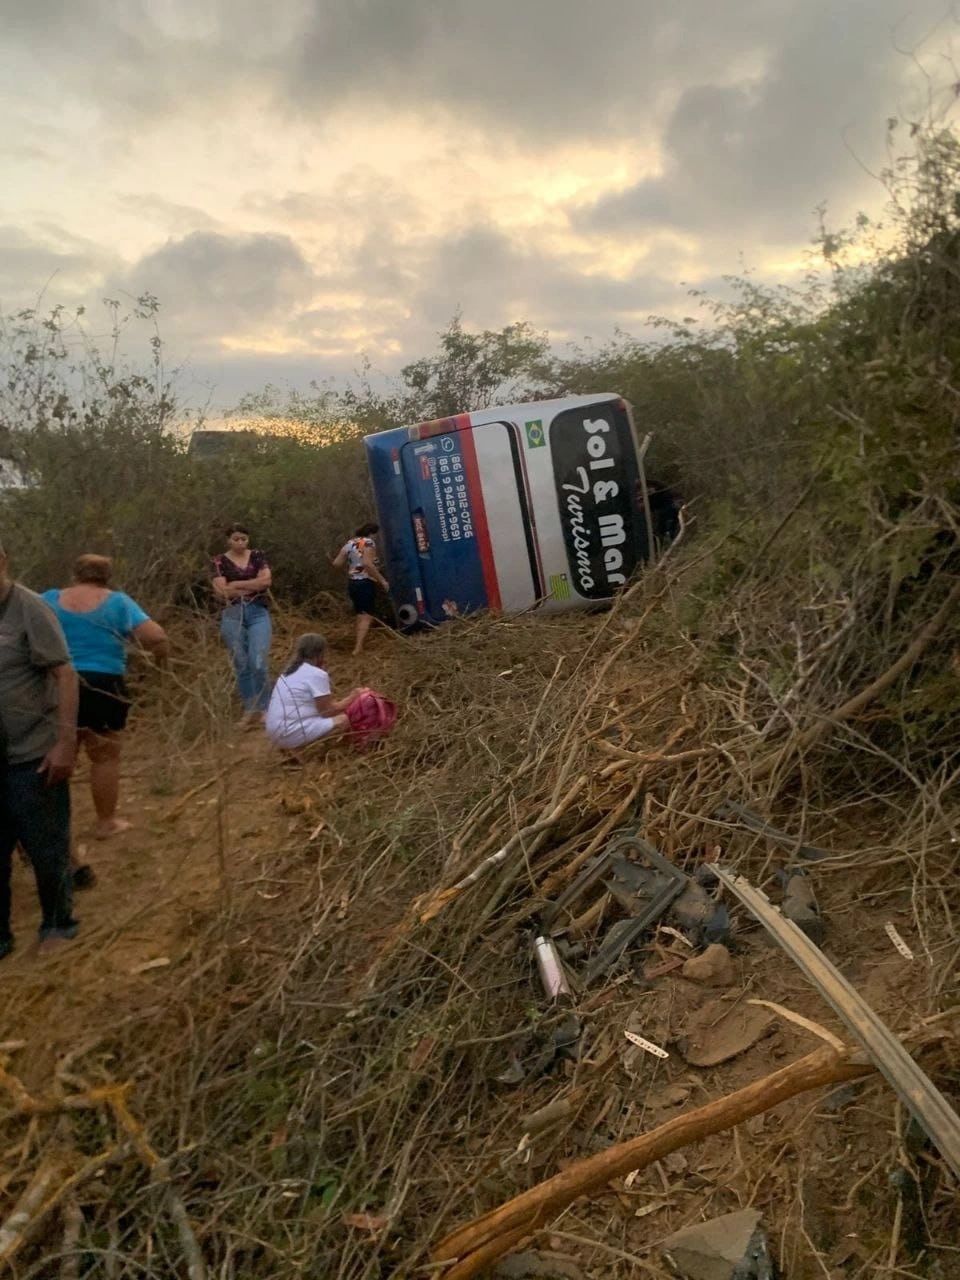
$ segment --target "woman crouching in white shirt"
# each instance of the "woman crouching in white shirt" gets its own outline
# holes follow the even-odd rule
[[[271,742],[295,759],[298,750],[320,739],[342,733],[350,725],[344,711],[358,691],[353,689],[347,697],[337,700],[332,696],[330,678],[323,665],[327,646],[325,637],[316,633],[306,633],[298,639],[292,658],[274,686],[265,719],[266,733]]]

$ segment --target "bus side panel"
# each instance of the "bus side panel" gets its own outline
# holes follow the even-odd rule
[[[626,403],[612,394],[598,397],[571,397],[568,401],[525,406],[520,422],[538,551],[541,563],[545,612],[585,608],[611,599],[618,588],[617,573],[627,576],[646,550],[637,492],[638,473],[636,442]],[[609,558],[611,577],[607,577],[604,538],[618,540],[623,537]],[[594,489],[594,483],[601,479],[614,482],[604,489]],[[601,436],[604,446],[588,444],[593,435]],[[584,423],[601,424],[594,432],[586,430]],[[624,560],[618,569],[613,567],[620,556]],[[591,471],[592,461],[601,464]]]
[[[500,604],[482,493],[477,476],[471,433],[454,429],[446,432],[424,436],[413,435],[401,449],[401,464],[427,619],[436,621]]]
[[[508,612],[517,612],[535,607],[542,596],[536,541],[536,531],[529,505],[518,430],[514,423],[500,420],[476,425],[462,435],[471,437],[476,458],[477,477],[483,496],[501,607]]]
[[[402,448],[408,438],[405,428],[365,437],[364,442],[381,532],[377,540],[383,563],[384,573],[390,585],[390,591],[402,625],[410,625],[426,613],[416,545],[409,504],[400,461]]]
[[[642,511],[636,441],[627,405],[621,399],[559,411],[550,424],[549,443],[555,486],[555,496],[572,588],[584,599],[597,602],[608,600],[624,585],[648,552],[645,524]]]
[[[502,420],[472,424],[468,415],[415,426],[402,450],[402,466],[419,555],[420,573],[429,618],[437,620],[486,608],[515,612],[536,606],[541,595],[534,529],[530,517],[516,425]]]
[[[391,590],[405,625],[419,618],[432,622],[486,607],[515,611],[541,604],[546,611],[580,609],[609,600],[647,553],[641,501],[636,440],[626,402],[613,394],[481,411],[380,433],[365,440],[378,507]]]

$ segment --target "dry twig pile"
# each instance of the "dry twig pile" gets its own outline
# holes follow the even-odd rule
[[[862,976],[893,955],[880,923],[894,916],[915,943],[909,1006],[886,1012],[901,1033],[933,1024],[942,1031],[927,1068],[948,1084],[957,1062],[951,1055],[957,848],[950,792],[957,755],[915,764],[869,731],[872,709],[921,659],[949,621],[957,589],[945,592],[883,666],[861,670],[849,619],[824,610],[795,646],[793,680],[775,686],[743,633],[733,654],[691,638],[676,621],[673,580],[650,577],[604,616],[465,621],[420,638],[383,637],[380,683],[403,707],[397,733],[370,757],[331,750],[289,777],[254,743],[241,768],[221,711],[225,689],[213,651],[184,647],[175,695],[148,696],[139,727],[141,761],[173,781],[163,820],[172,832],[209,798],[202,838],[213,853],[214,887],[181,922],[173,962],[114,1008],[91,1006],[85,1035],[53,1043],[53,1059],[30,1054],[30,1010],[23,991],[7,991],[7,1021],[28,1048],[7,1048],[0,1262],[14,1275],[29,1276],[352,1277],[429,1275],[430,1249],[454,1228],[529,1189],[571,1161],[641,1135],[678,1105],[706,1104],[764,1074],[761,1059],[705,1070],[624,1052],[623,1027],[638,1009],[652,1038],[674,1045],[692,986],[675,976],[683,945],[663,932],[644,939],[643,955],[668,976],[638,983],[629,963],[581,997],[582,1056],[534,1078],[522,1074],[561,1019],[545,1005],[529,955],[529,922],[620,826],[635,825],[677,865],[690,869],[712,848],[765,885],[781,857],[764,839],[715,814],[732,797],[838,855],[816,868],[836,959]],[[622,1169],[554,1221],[538,1217],[538,1248],[607,1275],[660,1274],[652,1247],[673,1226],[750,1202],[761,1208],[790,1277],[933,1274],[955,1229],[949,1176],[928,1149],[918,1155],[903,1117],[881,1084],[869,1082],[849,1114],[783,1102],[769,1125],[711,1139],[625,1183]],[[743,988],[825,1017],[797,977],[736,918]],[[907,1210],[894,1220],[887,1175],[901,1166],[923,1185],[924,1240],[918,1254]],[[785,1022],[765,1044],[775,1060],[809,1051],[807,1033]],[[734,625],[772,626],[759,598],[731,607]],[[845,798],[830,770],[870,782]],[[525,1118],[550,1103],[555,1118],[532,1132]],[[520,1085],[497,1081],[511,1060],[521,1068]],[[581,925],[588,944],[602,921],[598,910]]]

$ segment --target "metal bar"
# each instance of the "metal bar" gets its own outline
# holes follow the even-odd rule
[[[798,857],[813,861],[829,859],[835,856],[823,849],[801,843],[798,839],[774,827],[747,807],[730,800],[725,800],[715,811],[716,816],[724,819],[735,818],[749,829],[762,835]]]
[[[960,1117],[899,1041],[843,975],[793,922],[787,920],[763,893],[731,869],[712,864],[712,872],[750,911],[829,1003],[936,1146],[956,1177],[960,1180]]]

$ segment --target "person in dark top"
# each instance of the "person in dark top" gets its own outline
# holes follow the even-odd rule
[[[36,595],[10,578],[5,555],[0,547],[0,960],[14,948],[10,917],[11,859],[18,842],[32,865],[41,906],[40,944],[46,950],[76,936],[77,923],[72,916],[72,888],[69,865],[70,843],[70,777],[75,764],[77,741],[78,676],[70,661],[64,633],[51,609]]]
[[[236,677],[239,695],[244,708],[244,722],[249,725],[262,719],[269,703],[268,664],[272,630],[268,593],[272,582],[271,569],[262,550],[251,549],[249,531],[241,524],[233,524],[225,530],[227,545],[225,552],[213,558],[211,586],[216,597],[223,606],[220,625],[221,635],[230,653]]]

